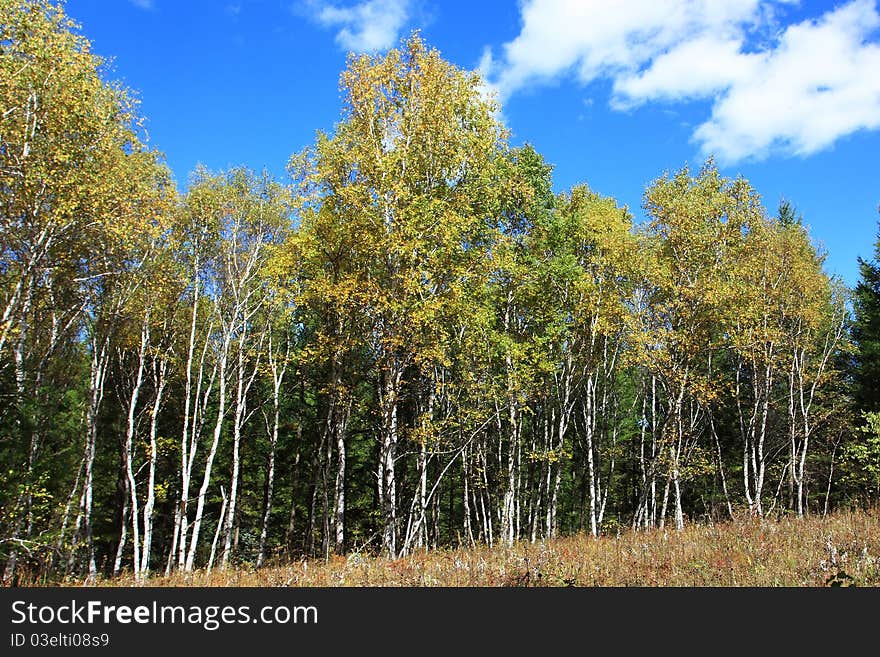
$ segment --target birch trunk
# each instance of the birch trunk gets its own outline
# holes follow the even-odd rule
[[[337,456],[337,465],[334,484],[334,553],[343,554],[345,550],[345,525],[346,503],[345,493],[346,475],[346,440],[348,421],[351,408],[351,400],[347,398],[342,403],[342,408],[334,411],[335,416],[337,412],[340,417],[334,417],[333,424],[333,433],[335,437],[335,445]]]
[[[228,508],[225,520],[224,535],[224,547],[221,566],[226,567],[232,552],[233,532],[237,506],[240,468],[240,450],[243,426],[248,417],[247,410],[247,399],[258,370],[262,348],[263,334],[261,335],[257,348],[257,355],[249,377],[245,371],[245,347],[249,333],[247,329],[249,317],[245,316],[240,327],[236,369],[237,385],[236,389],[235,408],[233,419],[233,459]]]
[[[195,420],[191,416],[193,364],[195,352],[199,294],[199,261],[196,255],[192,274],[193,292],[192,309],[185,370],[184,406],[180,446],[181,459],[180,468],[180,484],[179,499],[175,511],[172,541],[165,576],[170,575],[176,552],[178,568],[182,568],[185,560],[186,529],[185,525],[188,508],[190,482],[189,477],[189,459],[191,439],[190,433],[192,420],[192,431],[195,432]]]
[[[217,546],[220,534],[224,526],[224,520],[226,516],[228,498],[222,485],[221,487],[221,494],[222,500],[221,509],[211,546],[207,567],[206,570],[209,575],[212,570],[215,559]]]
[[[273,411],[271,427],[267,418],[266,425],[270,440],[270,451],[267,466],[263,511],[257,560],[256,564],[258,568],[264,564],[269,521],[271,516],[274,494],[275,461],[279,433],[281,388],[290,354],[290,336],[286,333],[285,340],[285,350],[280,359],[273,350],[272,337],[271,331],[269,331],[267,356],[273,383],[272,394]]]
[[[397,558],[397,515],[395,466],[398,438],[398,394],[402,371],[392,363],[384,373],[380,397],[383,421],[379,458],[380,464],[379,497],[383,513],[382,544],[384,552],[391,558]]]
[[[197,501],[197,507],[189,541],[184,570],[189,573],[193,570],[208,487],[210,486],[212,468],[223,427],[226,409],[226,374],[228,354],[232,333],[228,330],[221,351],[218,367],[219,372],[218,393],[218,410],[213,433],[212,444],[206,458],[204,474]],[[184,527],[182,525],[181,542],[185,539]]]
[[[143,542],[140,562],[141,568],[141,580],[149,577],[152,545],[155,498],[156,476],[156,469],[158,453],[157,445],[159,412],[162,404],[166,381],[168,359],[160,355],[158,364],[154,359],[153,366],[153,378],[155,390],[155,396],[153,406],[151,410],[149,437],[150,449],[148,465],[147,495],[143,510]]]
[[[104,385],[109,356],[109,337],[93,338],[90,374],[90,390],[89,403],[86,416],[86,435],[84,451],[84,466],[83,487],[75,526],[73,546],[71,552],[71,565],[75,562],[76,554],[80,545],[84,540],[87,553],[88,581],[93,582],[97,575],[93,537],[92,517],[94,465],[96,453],[97,429],[98,416],[104,395]]]
[[[129,497],[128,506],[131,523],[132,547],[132,567],[135,578],[140,580],[141,568],[140,561],[141,557],[140,514],[138,500],[138,492],[134,467],[134,444],[136,429],[137,408],[141,390],[143,384],[146,365],[146,356],[150,341],[150,314],[147,310],[142,324],[135,377],[129,399],[126,422],[126,430],[123,447],[123,453],[126,481],[126,491]],[[125,531],[125,523],[123,523],[120,544],[124,543]],[[119,561],[121,553],[117,555],[117,563],[114,569],[118,574]]]

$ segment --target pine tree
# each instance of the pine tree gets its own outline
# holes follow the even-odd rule
[[[854,298],[854,310],[855,316],[852,334],[857,349],[855,356],[854,396],[857,410],[873,412],[880,411],[880,233],[874,247],[874,258],[870,261],[859,258],[860,279],[855,289]]]

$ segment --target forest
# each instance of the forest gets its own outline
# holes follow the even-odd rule
[[[645,221],[584,183],[556,193],[550,165],[531,145],[514,146],[479,76],[447,62],[416,33],[385,54],[351,56],[340,78],[342,102],[334,129],[290,157],[285,180],[242,168],[194,171],[182,192],[146,135],[131,91],[106,79],[104,63],[60,5],[46,0],[0,0],[0,567],[5,586],[38,576],[45,581],[129,574],[137,581],[161,574],[363,552],[397,557],[444,546],[501,545],[722,520],[736,515],[797,517],[877,504],[880,488],[880,241],[854,289],[825,273],[823,257],[793,199],[769,210],[746,179],[723,177],[714,161],[661,174],[644,188]]]

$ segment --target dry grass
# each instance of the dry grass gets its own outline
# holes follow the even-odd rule
[[[825,518],[768,520],[742,519],[717,525],[691,525],[680,531],[668,529],[625,533],[618,537],[592,538],[584,535],[531,544],[526,542],[507,547],[436,550],[394,560],[356,554],[324,560],[308,560],[258,569],[243,568],[152,578],[149,586],[302,586],[325,587],[352,586],[668,586],[772,586],[809,587],[835,585],[880,586],[880,508],[872,511],[844,511]],[[102,586],[132,586],[132,578],[99,581]]]

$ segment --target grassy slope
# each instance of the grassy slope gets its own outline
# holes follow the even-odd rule
[[[828,517],[786,518],[778,521],[746,519],[715,525],[690,525],[680,532],[668,529],[625,533],[618,537],[592,538],[584,535],[535,543],[519,543],[511,547],[434,550],[395,560],[359,555],[295,562],[256,570],[243,568],[197,572],[189,576],[155,577],[148,584],[156,586],[625,586],[825,586],[837,579],[845,585],[880,586],[880,508],[872,511],[840,512]],[[132,585],[130,577],[98,583],[102,585]]]

